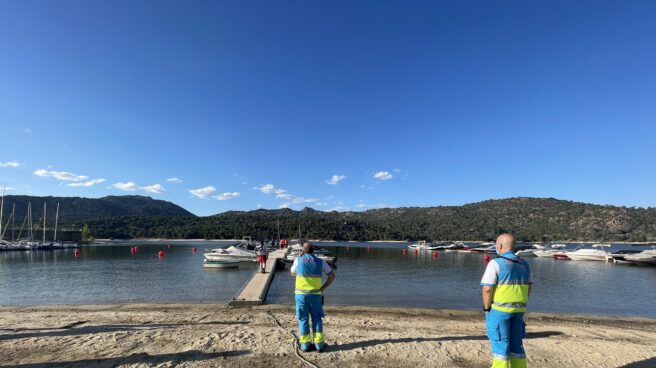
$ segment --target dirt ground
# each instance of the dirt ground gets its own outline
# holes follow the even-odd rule
[[[0,367],[312,367],[297,357],[291,332],[296,333],[297,327],[292,306],[269,305],[247,308],[233,308],[222,304],[176,305],[122,305],[57,307],[0,308]],[[325,332],[328,345],[324,353],[300,353],[317,367],[413,367],[488,367],[490,361],[482,314],[467,311],[355,307],[326,307]],[[528,313],[525,345],[530,367],[656,367],[656,320],[636,318],[609,318],[533,313]]]

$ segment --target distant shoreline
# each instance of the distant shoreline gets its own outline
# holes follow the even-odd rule
[[[176,239],[154,238],[135,238],[131,239],[95,239],[93,243],[102,242],[123,242],[144,241],[189,242],[226,242],[230,241],[235,242],[240,242],[242,239]],[[590,241],[579,240],[575,241],[551,241],[547,243],[587,244],[604,243],[616,244],[637,245],[656,245],[656,242],[638,242],[616,241]],[[310,239],[309,242],[334,243],[406,243],[415,242],[419,240],[380,240],[358,241],[344,241],[332,240]],[[493,241],[481,240],[464,240],[465,243],[480,243],[491,242]],[[536,241],[530,241],[517,243],[528,244],[543,243]]]

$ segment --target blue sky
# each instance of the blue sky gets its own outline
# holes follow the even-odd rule
[[[233,209],[277,208],[281,206],[361,210],[383,206],[424,206],[462,204],[493,198],[531,196],[630,206],[656,207],[656,3],[647,1],[418,2],[362,1],[202,1],[4,1],[0,3],[0,179],[16,194],[99,197],[107,195],[140,194],[175,202],[197,214],[206,215]]]

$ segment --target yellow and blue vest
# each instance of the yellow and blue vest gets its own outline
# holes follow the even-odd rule
[[[528,301],[531,276],[530,275],[530,269],[526,261],[520,258],[512,252],[505,252],[499,257],[493,260],[498,263],[500,268],[497,280],[497,284],[494,287],[491,308],[501,312],[512,313],[519,313],[526,312],[526,306]]]
[[[319,259],[313,254],[305,254],[297,258],[296,280],[295,289],[295,294],[316,294],[321,295],[322,293],[320,289],[322,285],[322,280],[323,260]]]

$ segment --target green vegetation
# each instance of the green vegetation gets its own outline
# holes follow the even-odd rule
[[[95,239],[94,238],[91,234],[89,226],[85,224],[82,229],[81,232],[81,243],[86,244],[92,243]]]
[[[261,238],[276,238],[278,221],[282,237],[296,237],[300,226],[304,237],[315,239],[336,240],[401,240],[424,239],[459,240],[492,240],[498,233],[514,231],[520,241],[587,240],[610,241],[656,241],[656,208],[631,208],[588,204],[552,199],[528,198],[498,199],[460,206],[393,208],[378,209],[361,212],[324,212],[306,208],[300,211],[287,209],[273,210],[231,211],[209,217],[181,216],[118,216],[92,219],[86,222],[96,238],[198,238],[213,239],[240,238],[246,234]]]
[[[119,216],[194,216],[190,212],[170,202],[154,199],[144,196],[110,196],[99,198],[62,197],[44,197],[9,195],[5,197],[5,205],[16,204],[16,223],[20,224],[26,216],[28,203],[32,202],[32,210],[35,223],[42,215],[44,202],[47,203],[47,219],[54,222],[57,203],[60,203],[59,221],[71,225],[76,224],[78,228],[84,222],[101,218]],[[5,206],[5,216],[7,210]]]

